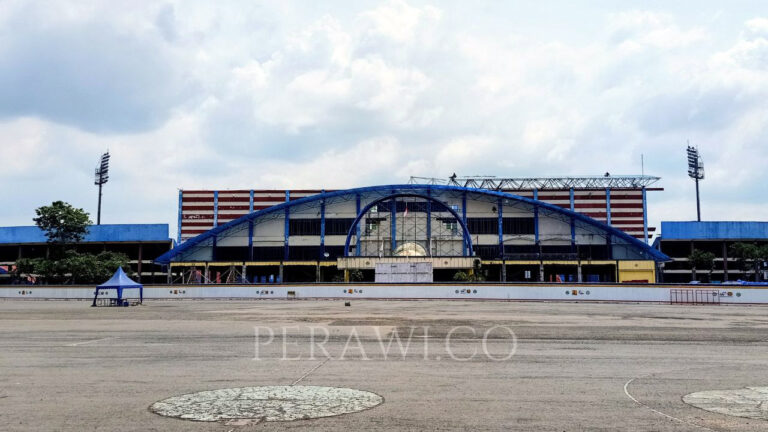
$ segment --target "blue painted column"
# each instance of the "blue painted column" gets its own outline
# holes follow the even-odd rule
[[[539,208],[537,204],[534,208],[534,236],[535,244],[538,245],[539,243]],[[534,189],[533,194],[533,199],[538,202],[538,189]]]
[[[326,222],[326,203],[324,197],[321,202],[320,213],[321,218],[320,223],[320,259],[323,260],[325,259],[325,244]],[[323,195],[325,192],[325,190],[322,190]]]
[[[287,261],[289,258],[289,247],[290,225],[290,207],[286,205],[285,209],[284,220],[284,261]],[[290,201],[290,191],[286,189],[285,196],[285,201],[288,202]]]
[[[606,223],[611,226],[611,203],[610,188],[606,188],[605,193],[606,191]]]
[[[361,255],[361,230],[359,222],[356,226],[356,249],[355,253],[357,257]],[[356,217],[360,215],[361,209],[361,199],[360,194],[356,194]]]
[[[648,244],[649,238],[648,230],[647,215],[647,204],[646,189],[645,185],[642,189],[643,216],[643,222],[644,240],[646,244]]]
[[[253,235],[254,229],[253,220],[250,220],[248,227],[248,257],[249,261],[253,261]],[[254,190],[249,190],[249,214],[253,213],[254,207]]]
[[[462,192],[462,217],[464,226],[467,226],[467,199],[466,192]],[[466,242],[464,242],[462,247],[463,251],[463,256],[471,256],[473,251],[467,251],[467,247]],[[466,233],[467,236],[471,236],[471,233]]]
[[[214,209],[213,222],[213,226],[216,227],[218,226],[218,191],[214,191]]]
[[[431,239],[431,200],[427,200],[426,217],[426,240],[428,256],[432,256]],[[431,190],[428,190],[428,196],[431,197]]]
[[[183,190],[179,189],[178,206],[178,213],[177,240],[177,244],[181,244],[182,234],[182,224],[183,202]]]
[[[253,237],[254,229],[253,220],[248,221],[248,259],[249,261],[253,261],[253,255],[254,257],[253,248]]]
[[[390,202],[391,224],[391,247],[390,256],[394,255],[394,252],[397,246],[396,233],[396,214],[397,210],[396,205],[396,201],[393,197]]]
[[[575,249],[576,242],[575,237],[575,220],[572,216],[570,219],[571,243],[571,247],[572,253]],[[569,192],[570,198],[570,210],[575,211],[574,189],[571,187]]]
[[[498,226],[498,239],[499,257],[503,257],[504,250],[503,237],[503,214],[502,199],[498,197],[497,202]]]

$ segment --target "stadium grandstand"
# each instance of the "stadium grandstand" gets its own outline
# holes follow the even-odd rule
[[[344,190],[240,190],[236,191],[186,190],[179,191],[179,234],[182,244],[156,259],[157,263],[170,266],[169,281],[187,283],[271,280],[290,282],[327,281],[348,277],[353,269],[363,274],[363,280],[372,280],[377,264],[410,261],[428,262],[432,267],[434,280],[451,280],[458,271],[479,272],[488,281],[655,282],[658,263],[668,259],[663,253],[648,246],[647,240],[646,191],[659,178],[644,176],[603,176],[596,177],[535,179],[451,178],[444,181],[414,178],[409,184],[373,186]]]
[[[642,175],[637,176],[613,175],[607,173],[601,176],[525,178],[477,177],[458,177],[454,175],[446,179],[411,177],[409,184],[448,185],[499,191],[542,201],[575,211],[612,226],[648,243],[655,231],[655,227],[648,227],[646,192],[664,190],[652,185],[659,181],[658,177]],[[249,190],[179,190],[178,233],[177,241],[181,243],[218,226],[229,222],[254,211],[262,210],[284,202],[322,193],[324,189],[278,190],[253,189]]]

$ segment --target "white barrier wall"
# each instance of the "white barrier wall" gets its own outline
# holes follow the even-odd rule
[[[665,285],[538,284],[529,285],[519,284],[297,284],[285,285],[271,284],[267,285],[193,285],[149,286],[144,288],[144,299],[178,299],[183,298],[236,299],[414,299],[509,300],[602,301],[657,302],[670,302],[670,290],[684,290],[697,291],[704,297],[725,304],[768,304],[768,287],[702,285],[694,286]],[[0,286],[0,299],[93,299],[94,287],[76,286],[67,287],[53,286]],[[124,290],[124,297],[138,297],[138,290]],[[111,290],[98,296],[106,298],[115,296],[115,292]]]

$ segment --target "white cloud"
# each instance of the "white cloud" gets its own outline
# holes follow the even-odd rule
[[[114,173],[107,190],[105,213],[112,221],[175,222],[176,188],[218,188],[341,187],[406,182],[409,176],[487,175],[526,176],[639,173],[641,152],[646,156],[646,173],[661,175],[667,191],[651,195],[651,222],[685,216],[693,203],[692,184],[685,176],[684,146],[687,139],[702,149],[709,175],[702,186],[711,218],[733,217],[742,206],[764,220],[768,215],[768,204],[761,204],[767,159],[768,101],[768,19],[746,10],[719,14],[716,2],[697,5],[700,14],[682,13],[680,9],[637,10],[638,5],[585,8],[563,4],[560,13],[540,22],[533,6],[501,3],[428,5],[407,1],[343,4],[256,2],[212,6],[204,1],[114,5],[96,0],[36,7],[25,2],[0,2],[0,58],[12,75],[51,56],[21,54],[32,33],[41,46],[56,46],[63,59],[78,54],[79,64],[49,62],[37,70],[41,82],[55,83],[32,110],[0,109],[0,150],[16,159],[0,171],[0,184],[13,184],[7,198],[18,205],[0,208],[0,225],[19,222],[19,215],[55,198],[93,209],[92,170],[99,153],[108,147],[114,156]],[[74,97],[60,89],[88,89],[89,79],[114,75],[105,91]],[[65,29],[69,39],[55,40],[51,29]],[[96,107],[79,115],[69,108]],[[17,24],[33,22],[32,30]]]

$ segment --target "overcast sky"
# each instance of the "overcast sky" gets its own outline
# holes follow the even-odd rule
[[[0,225],[30,225],[36,207],[61,199],[90,211],[95,221],[97,194],[92,173],[103,150],[112,153],[111,181],[104,187],[103,223],[169,223],[175,237],[178,188],[335,188],[406,182],[410,175],[444,177],[452,175],[547,176],[641,173],[641,153],[645,158],[645,173],[660,176],[665,191],[649,193],[650,221],[695,219],[694,182],[686,177],[685,141],[701,148],[707,176],[702,185],[702,217],[711,220],[768,220],[768,10],[763,1],[584,1],[463,1],[448,2],[388,1],[152,2],[28,1],[0,0]]]

